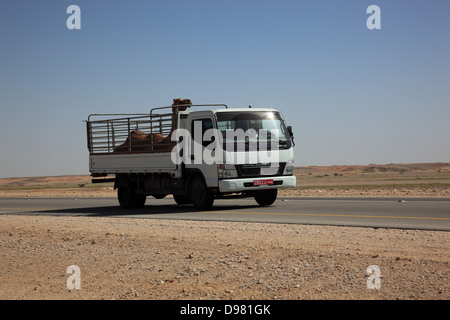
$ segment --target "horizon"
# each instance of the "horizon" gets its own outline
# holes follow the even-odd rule
[[[152,107],[169,106],[174,98],[191,99],[194,104],[225,103],[231,108],[252,106],[278,109],[293,130],[295,139],[295,165],[299,167],[316,166],[331,166],[335,163],[358,163],[362,165],[374,163],[450,163],[449,137],[450,99],[450,41],[448,41],[450,1],[421,1],[395,2],[386,0],[298,1],[247,0],[133,1],[120,0],[108,3],[84,0],[20,1],[5,0],[0,3],[0,66],[2,70],[0,77],[0,177],[29,177],[89,174],[85,121],[91,113],[147,113]],[[80,20],[68,9],[72,4],[80,7]],[[379,16],[367,12],[371,4],[380,7]]]
[[[373,164],[375,163],[367,164],[345,164],[323,165],[316,165],[298,166],[294,166],[294,168],[309,168],[313,167],[318,168],[322,168],[345,167],[358,167],[387,166],[396,165],[400,166],[423,165],[450,165],[450,162],[425,162],[423,163],[385,163]],[[0,179],[18,179],[35,178],[58,177],[67,177],[86,176],[90,176],[89,171],[88,173],[72,174],[45,175],[33,176],[20,176],[0,177]]]

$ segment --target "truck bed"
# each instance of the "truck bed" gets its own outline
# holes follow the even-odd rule
[[[92,175],[99,175],[122,173],[169,173],[173,177],[178,177],[178,166],[174,164],[171,158],[171,150],[174,142],[170,141],[170,135],[174,127],[174,113],[166,111],[168,107],[156,108],[159,113],[141,114],[94,114],[89,116],[87,123],[87,140],[89,152],[89,169]],[[109,116],[117,116],[112,118]]]
[[[174,177],[178,177],[178,167],[171,161],[171,152],[164,152],[160,153],[144,153],[116,154],[112,153],[108,154],[91,154],[89,157],[89,162],[90,172],[93,174],[100,174],[131,173],[170,173]]]

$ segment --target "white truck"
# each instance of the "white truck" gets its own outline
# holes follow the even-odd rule
[[[117,193],[119,203],[122,208],[135,208],[144,207],[147,195],[159,199],[171,194],[177,204],[192,204],[197,210],[207,210],[213,205],[214,199],[245,197],[253,197],[259,205],[266,206],[275,203],[278,189],[295,187],[293,140],[292,128],[286,125],[279,112],[275,109],[251,108],[229,108],[224,104],[196,105],[187,100],[178,102],[174,100],[174,104],[166,107],[153,108],[148,114],[90,114],[86,122],[87,128],[87,143],[89,151],[89,168],[93,183],[106,182],[113,182]]]

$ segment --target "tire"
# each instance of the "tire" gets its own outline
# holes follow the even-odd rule
[[[187,196],[180,195],[176,194],[174,194],[173,197],[175,201],[178,205],[190,204],[192,203],[191,199]]]
[[[207,210],[211,208],[213,204],[214,200],[214,195],[208,190],[205,181],[199,176],[195,176],[190,185],[191,196],[192,202],[194,206],[197,210]]]
[[[254,197],[257,203],[261,206],[267,206],[271,205],[276,201],[278,189],[268,189],[270,190],[266,190],[258,191]]]
[[[146,197],[145,195],[140,195],[136,194],[135,190],[130,181],[121,181],[118,187],[117,195],[120,206],[124,209],[141,208],[145,205]]]

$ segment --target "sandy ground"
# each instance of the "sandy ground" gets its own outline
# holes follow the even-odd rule
[[[292,225],[252,223],[182,221],[95,217],[65,217],[0,215],[0,299],[146,299],[193,300],[237,299],[241,300],[262,299],[306,300],[315,299],[355,299],[448,300],[450,296],[450,233],[437,231],[404,230],[371,228]],[[92,189],[84,186],[53,189],[1,190],[3,196],[67,196],[71,197],[94,196],[116,196],[110,186]],[[326,196],[364,196],[392,196],[398,190],[369,188],[365,191],[359,188],[332,190],[325,188],[311,188],[301,195]],[[410,196],[428,196],[449,197],[447,187],[409,188]],[[68,268],[74,264],[80,271],[80,288],[72,287],[77,283],[73,279],[78,273],[68,273]],[[404,188],[400,188],[401,196],[408,196]],[[371,266],[377,266],[379,271],[369,272]],[[85,184],[80,177],[76,183]]]
[[[0,299],[249,299],[433,299],[450,299],[449,273],[450,237],[449,232],[363,228],[244,223],[155,220],[116,218],[61,217],[0,215]],[[80,267],[80,289],[67,286],[67,280],[73,275],[66,270],[71,264]],[[379,273],[368,275],[367,268],[373,265],[379,266]],[[375,278],[380,279],[379,290]]]

